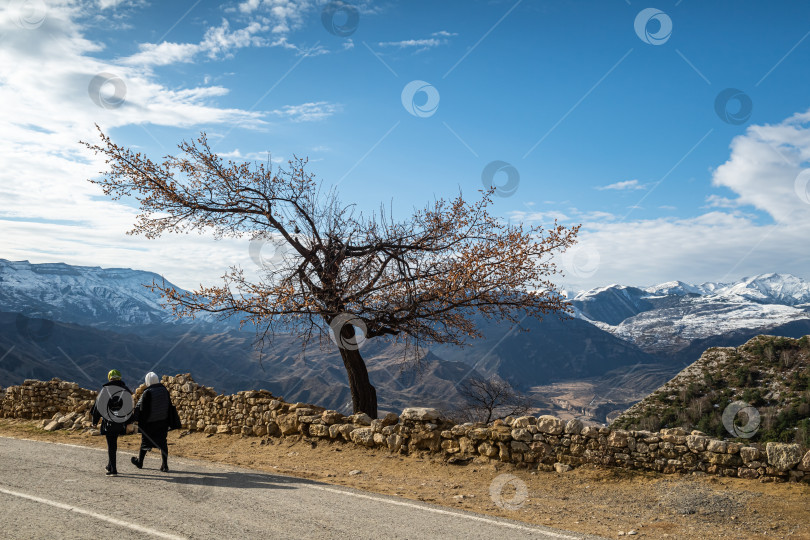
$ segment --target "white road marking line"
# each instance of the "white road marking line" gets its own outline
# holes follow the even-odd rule
[[[170,534],[129,522],[59,502],[18,492],[8,490],[0,488],[1,493],[43,504],[75,513],[84,515],[122,527],[135,531],[148,534],[152,536],[174,540],[185,540],[185,538],[180,536]]]
[[[439,514],[452,516],[486,523],[510,528],[544,534],[551,537],[570,540],[581,540],[582,537],[577,537],[560,534],[538,528],[530,527],[467,514],[420,505],[412,503],[394,500],[321,486],[302,484],[302,487],[365,499],[432,512]]]

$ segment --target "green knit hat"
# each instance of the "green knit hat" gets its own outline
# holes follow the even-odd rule
[[[116,369],[114,369],[109,371],[108,375],[108,379],[109,381],[116,380],[120,380],[122,377],[120,371]]]

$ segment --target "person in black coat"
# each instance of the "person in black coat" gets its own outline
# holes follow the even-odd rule
[[[126,426],[132,422],[132,392],[121,379],[121,372],[114,368],[108,374],[108,382],[103,385],[98,398],[91,411],[92,421],[94,427],[101,419],[100,434],[105,435],[108,449],[108,463],[106,467],[106,474],[112,476],[117,475],[117,469],[116,458],[118,437],[126,432]]]
[[[137,468],[142,468],[146,453],[153,448],[158,448],[161,452],[162,464],[159,471],[168,472],[168,466],[167,462],[168,452],[167,434],[169,429],[169,422],[170,409],[172,404],[168,390],[163,386],[155,373],[151,372],[146,375],[145,381],[147,388],[143,393],[135,408],[135,415],[142,438],[139,456],[130,458],[132,462]]]

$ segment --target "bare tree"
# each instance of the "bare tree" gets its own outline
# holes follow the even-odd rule
[[[459,393],[465,402],[458,412],[466,420],[488,423],[497,419],[503,419],[509,416],[519,416],[527,414],[532,409],[531,402],[528,397],[513,389],[508,382],[496,378],[486,379],[478,377],[472,377],[467,379],[458,387]]]
[[[574,244],[579,227],[568,228],[556,223],[549,229],[504,224],[488,213],[494,191],[484,192],[479,200],[469,204],[461,195],[451,200],[436,200],[404,221],[396,221],[383,209],[369,216],[355,211],[354,206],[341,204],[334,191],[322,193],[312,174],[305,171],[306,159],[294,158],[286,170],[260,164],[225,162],[211,150],[204,132],[196,141],[180,143],[181,157],[167,156],[161,164],[114,143],[99,129],[101,145],[83,144],[106,157],[109,169],[92,181],[113,198],[135,198],[141,210],[131,234],[142,234],[151,239],[166,233],[212,232],[218,237],[234,237],[279,243],[288,254],[264,270],[258,279],[251,279],[236,265],[226,272],[222,286],[202,287],[189,294],[155,283],[177,315],[193,317],[201,311],[239,318],[258,327],[257,343],[271,342],[275,331],[293,332],[305,344],[316,335],[322,339],[332,334],[338,346],[348,377],[354,409],[376,417],[378,400],[359,349],[358,328],[366,339],[388,335],[418,350],[425,343],[463,344],[466,338],[479,337],[471,315],[476,314],[516,323],[521,313],[539,318],[548,313],[570,310],[566,300],[549,278],[558,271],[551,258]]]

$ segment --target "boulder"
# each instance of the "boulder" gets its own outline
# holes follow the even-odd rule
[[[791,469],[802,460],[802,453],[799,444],[789,444],[769,442],[766,446],[766,452],[769,465],[780,471],[787,471]]]
[[[612,447],[618,447],[616,448],[624,447],[628,445],[629,433],[623,430],[614,430],[608,435],[607,440],[608,445]]]
[[[276,420],[280,429],[282,434],[286,436],[294,434],[298,432],[299,423],[298,416],[294,413],[283,415],[278,416]]]
[[[440,432],[435,430],[433,431],[414,431],[411,435],[409,444],[409,448],[416,449],[421,449],[436,452],[440,449],[441,441]]]
[[[392,434],[387,437],[387,444],[390,451],[394,452],[398,452],[401,448],[404,442],[404,438],[398,434]]]
[[[549,415],[543,415],[537,418],[537,427],[540,432],[549,434],[558,435],[563,433],[564,428],[564,424],[562,420],[556,417]]]
[[[336,411],[331,410],[327,410],[322,413],[321,418],[325,424],[330,425],[338,423],[342,421],[345,417],[340,413]]]
[[[424,422],[428,422],[437,420],[442,417],[440,413],[437,409],[421,407],[411,407],[403,410],[402,414],[400,416],[402,420],[407,420]]]
[[[515,441],[530,442],[532,441],[532,434],[526,429],[519,428],[511,430],[511,436]]]
[[[566,434],[570,434],[579,435],[582,431],[584,427],[583,422],[578,419],[571,419],[565,424],[564,431]]]
[[[385,427],[395,425],[399,422],[399,416],[394,413],[389,412],[380,420],[382,427]]]
[[[805,454],[799,465],[798,469],[804,471],[810,471],[810,450],[808,450]]]
[[[373,441],[374,433],[371,428],[358,428],[350,431],[350,437],[351,441],[358,445],[370,447],[374,446],[374,439]]]
[[[714,439],[708,441],[706,448],[709,452],[722,453],[727,453],[728,443],[725,441],[721,441]]]
[[[62,428],[62,424],[58,421],[54,420],[50,422],[44,427],[45,432],[46,431],[55,431]]]
[[[452,454],[456,453],[460,451],[460,447],[459,442],[453,439],[450,439],[442,441],[441,446],[442,450],[447,453]]]
[[[739,453],[744,463],[748,463],[756,461],[762,456],[758,448],[754,447],[741,447]]]
[[[536,418],[533,416],[522,416],[515,419],[512,424],[511,424],[513,428],[518,429],[524,429],[530,426],[536,426]]]
[[[364,426],[371,426],[372,420],[368,414],[361,412],[355,414],[348,417],[348,419],[351,423]]]
[[[696,452],[702,452],[706,450],[706,446],[708,441],[708,437],[693,434],[686,437],[686,444],[689,449]]]
[[[498,453],[498,448],[489,442],[485,441],[478,446],[478,451],[480,455],[488,457],[495,457]]]

